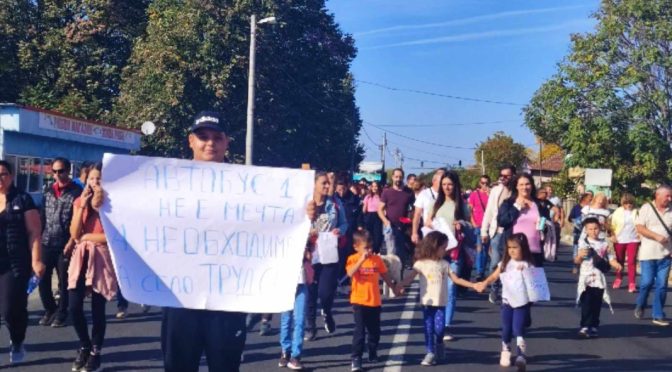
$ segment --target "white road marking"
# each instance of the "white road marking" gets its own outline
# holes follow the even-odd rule
[[[392,344],[387,361],[384,368],[383,372],[397,372],[402,370],[403,360],[406,350],[406,346],[409,338],[411,326],[414,314],[419,289],[418,282],[414,281],[407,295],[407,299],[404,305],[404,309],[402,312],[397,330],[393,338]]]

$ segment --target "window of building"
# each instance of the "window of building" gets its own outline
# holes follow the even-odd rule
[[[29,175],[28,192],[34,193],[35,192],[42,192],[42,165],[41,158],[29,158],[28,160],[30,165],[29,168]]]
[[[30,177],[30,167],[31,159],[23,157],[18,157],[18,164],[17,169],[15,175],[15,182],[17,189],[23,191],[27,191]]]
[[[44,192],[54,181],[54,176],[52,170],[53,159],[43,159],[42,162],[42,172],[43,176],[42,185],[42,191]]]

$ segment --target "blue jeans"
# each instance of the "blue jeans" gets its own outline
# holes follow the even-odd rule
[[[480,227],[475,227],[473,230],[475,239],[477,246],[477,251],[475,259],[475,268],[477,276],[484,276],[486,272],[487,268],[488,254],[488,249],[489,243],[483,244],[481,236],[481,231]],[[481,247],[479,252],[478,247]]]
[[[425,344],[427,353],[436,353],[436,345],[443,343],[445,316],[444,308],[433,306],[423,306],[424,334],[425,332]]]
[[[640,260],[640,267],[641,272],[640,283],[640,289],[636,304],[638,308],[645,309],[650,289],[655,288],[653,303],[652,319],[664,319],[665,315],[663,309],[665,305],[667,288],[667,282],[672,259],[669,256],[658,260]]]
[[[445,327],[451,326],[455,310],[457,295],[457,290],[456,286],[450,278],[447,279],[448,293],[448,301],[445,307]],[[461,264],[461,259],[450,263],[450,267],[452,272],[456,274],[460,272]]]
[[[308,287],[304,284],[298,284],[295,297],[294,309],[281,314],[280,335],[280,343],[283,353],[291,352],[291,358],[300,358],[302,353],[303,345],[304,329],[303,325],[304,321],[306,301],[308,294]]]
[[[506,242],[503,242],[503,234],[497,232],[490,240],[489,254],[490,256],[490,271],[491,273],[495,271],[499,262],[500,262],[503,256],[503,246]],[[496,293],[500,287],[500,283],[498,279],[497,281],[493,282],[491,286],[491,291]]]

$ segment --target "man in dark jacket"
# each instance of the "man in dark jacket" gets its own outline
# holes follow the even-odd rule
[[[67,274],[69,258],[64,256],[63,252],[66,247],[70,248],[74,243],[70,236],[69,230],[73,212],[73,202],[83,190],[70,179],[71,164],[69,160],[64,158],[56,158],[52,163],[52,170],[55,180],[52,186],[45,191],[41,213],[43,230],[42,235],[42,261],[46,268],[45,274],[39,285],[39,292],[45,311],[44,316],[40,319],[39,324],[56,328],[65,326],[68,311]],[[52,290],[52,273],[55,268],[57,273],[60,299],[57,306]]]

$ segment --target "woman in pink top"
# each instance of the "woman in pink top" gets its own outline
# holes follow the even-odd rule
[[[112,299],[118,290],[116,278],[105,236],[98,212],[103,200],[103,191],[100,185],[102,167],[98,165],[89,172],[86,185],[80,197],[74,201],[74,209],[70,232],[76,243],[72,255],[68,271],[69,309],[73,320],[73,324],[81,345],[72,367],[72,371],[95,371],[100,369],[101,361],[101,350],[106,329],[105,306],[106,302]],[[84,298],[91,296],[92,332],[90,337],[83,308]]]
[[[369,193],[364,197],[363,204],[364,221],[365,227],[371,235],[373,243],[373,249],[375,253],[379,253],[383,238],[382,227],[382,222],[379,217],[377,211],[379,207],[381,191],[379,183],[373,180],[369,188]]]
[[[550,218],[550,214],[547,208],[543,206],[536,197],[536,190],[532,176],[528,174],[521,174],[516,176],[512,182],[514,189],[510,198],[503,202],[498,214],[497,219],[499,226],[504,228],[505,236],[515,233],[522,233],[526,235],[532,255],[534,266],[539,267],[543,266],[542,236],[541,231],[544,227],[546,221]]]

